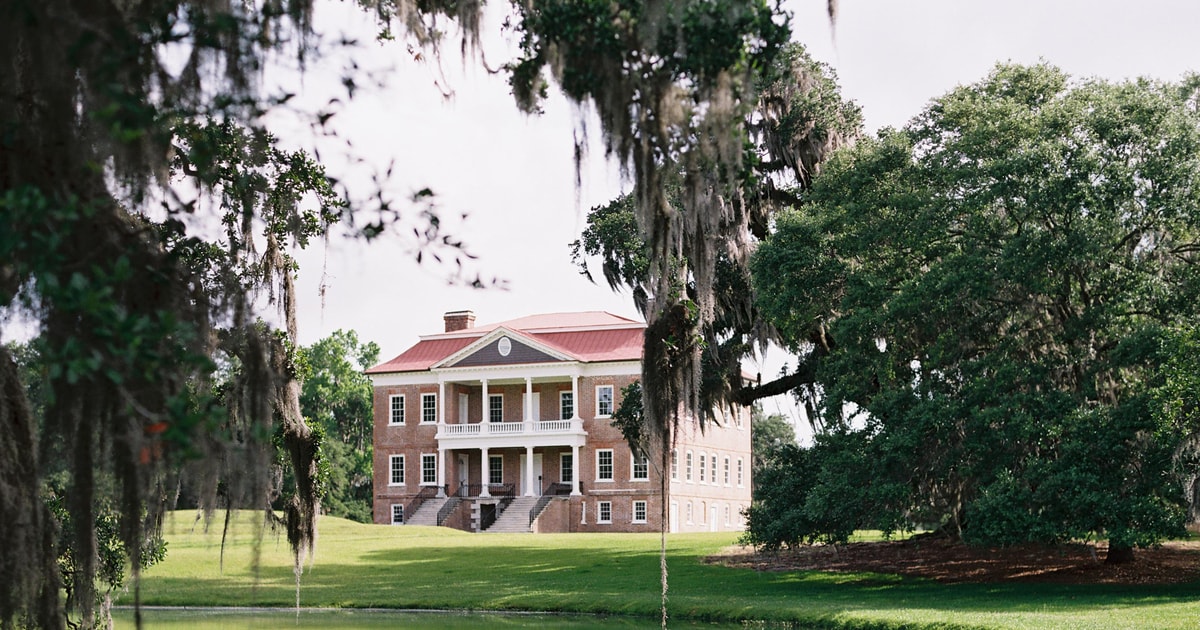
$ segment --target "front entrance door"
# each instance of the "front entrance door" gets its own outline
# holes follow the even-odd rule
[[[542,466],[543,462],[541,453],[535,453],[533,456],[533,496],[541,496],[542,492]],[[526,454],[520,454],[520,495],[525,496],[527,488],[526,459]]]
[[[718,524],[717,520],[718,514],[718,509],[715,504],[710,507],[709,526],[710,532],[714,532],[718,531]]]
[[[458,473],[457,475],[460,488],[464,488],[469,482],[469,455],[465,453],[460,453],[458,456]]]

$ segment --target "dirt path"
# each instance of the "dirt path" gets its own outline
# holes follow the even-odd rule
[[[773,553],[758,553],[747,547],[734,546],[708,558],[708,562],[763,571],[812,570],[843,572],[865,571],[931,578],[940,582],[1024,582],[1102,584],[1171,584],[1200,580],[1200,541],[1169,542],[1157,548],[1136,550],[1134,562],[1121,565],[1107,565],[1103,561],[1107,546],[1077,544],[1058,547],[1025,546],[1005,549],[970,547],[941,538],[924,537],[903,541],[856,543],[836,546],[813,546]]]

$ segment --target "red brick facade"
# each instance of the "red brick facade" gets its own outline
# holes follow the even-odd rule
[[[635,477],[633,454],[607,414],[620,406],[622,389],[640,377],[640,344],[634,345],[645,327],[607,314],[564,314],[533,317],[497,325],[464,329],[428,336],[406,353],[369,371],[374,381],[375,522],[392,523],[394,505],[412,511],[419,494],[460,497],[460,503],[442,524],[472,531],[480,525],[470,517],[473,504],[495,502],[484,495],[508,493],[532,497],[557,491],[530,529],[534,531],[658,531],[661,520],[661,462],[652,461]],[[749,412],[739,420],[732,418],[701,433],[690,425],[677,436],[678,465],[670,483],[670,527],[672,531],[742,530],[742,511],[750,502],[750,437]],[[692,452],[692,478],[686,478],[684,457]],[[538,357],[521,363],[505,363],[505,357]],[[698,470],[701,453],[706,465],[703,483]],[[455,323],[473,315],[457,313]],[[606,393],[603,410],[597,394]]]

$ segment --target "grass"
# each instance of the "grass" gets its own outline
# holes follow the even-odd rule
[[[630,534],[475,535],[442,528],[364,525],[333,518],[322,518],[316,561],[303,575],[299,601],[304,607],[387,608],[563,611],[652,616],[658,612],[658,535]],[[938,584],[931,581],[878,574],[835,574],[805,571],[768,573],[706,565],[703,558],[736,541],[732,534],[676,534],[669,536],[670,613],[676,619],[791,621],[806,627],[849,628],[1195,628],[1200,617],[1200,584],[1166,586]],[[192,515],[181,513],[167,525],[168,558],[145,572],[141,590],[143,604],[173,606],[295,606],[295,582],[286,537],[268,534],[259,548],[259,569],[252,569],[255,548],[248,515],[227,546],[221,571],[219,518],[210,533],[192,527]],[[128,595],[119,604],[132,603]]]

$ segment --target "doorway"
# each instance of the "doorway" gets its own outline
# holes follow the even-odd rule
[[[541,453],[534,453],[533,458],[533,496],[542,496],[543,457]],[[527,458],[526,454],[520,454],[520,493],[523,497],[526,494],[528,481],[526,471],[526,466]]]

